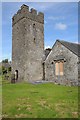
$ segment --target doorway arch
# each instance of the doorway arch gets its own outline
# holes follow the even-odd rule
[[[18,70],[15,70],[15,79],[17,82],[18,78]]]

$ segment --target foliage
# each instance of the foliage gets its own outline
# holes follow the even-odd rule
[[[8,59],[4,59],[6,60],[2,60],[2,62],[0,64],[0,75],[9,74],[7,73],[11,72],[11,66],[9,61],[8,63]]]
[[[8,70],[8,72],[11,72],[11,67],[9,67]]]
[[[3,117],[10,118],[10,117],[13,118],[77,118],[78,116],[78,87],[74,87],[58,85],[54,85],[53,83],[39,84],[33,85],[35,84],[23,83],[19,83],[15,84],[3,84],[2,91],[3,89],[3,107],[2,114],[3,112]]]
[[[8,63],[8,59],[4,59],[6,60],[2,60],[2,63]]]
[[[2,67],[2,74],[6,74],[7,73],[7,69],[3,66]]]

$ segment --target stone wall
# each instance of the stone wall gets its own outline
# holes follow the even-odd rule
[[[72,52],[64,46],[58,41],[57,41],[53,47],[51,52],[50,53],[47,57],[46,61],[45,62],[45,79],[48,80],[53,80],[54,83],[62,84],[67,85],[77,85],[78,83],[78,63],[77,65],[78,61],[78,56],[77,56]],[[64,63],[64,75],[60,76],[56,76],[55,73],[55,65],[54,58],[59,55],[63,55],[64,56],[66,61]]]
[[[13,16],[12,21],[13,28],[12,31],[12,72],[14,73],[15,70],[18,70],[19,76],[19,81],[25,79],[23,80],[28,81],[32,80],[33,81],[38,80],[42,80],[43,78],[43,68],[42,63],[44,48],[44,14],[40,12],[37,15],[37,11],[33,9],[32,8],[30,12],[29,9],[29,7],[25,5],[22,5],[20,10],[18,11],[16,15]]]
[[[24,19],[22,19],[22,20],[15,24],[12,29],[12,71],[14,74],[15,70],[18,70],[19,76],[19,81],[23,79],[24,79],[24,74],[25,60],[24,62],[25,54],[25,34],[24,23]]]

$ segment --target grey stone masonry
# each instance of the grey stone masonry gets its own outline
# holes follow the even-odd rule
[[[78,56],[76,55],[68,49],[63,45],[62,45],[60,41],[56,41],[56,42],[53,47],[51,51],[47,57],[45,61],[45,79],[49,81],[49,80],[53,80],[54,83],[66,85],[78,85]],[[61,75],[56,75],[55,72],[55,62],[59,60],[59,61],[63,60],[64,61],[63,66],[64,67],[63,70],[63,75],[59,76]]]
[[[23,80],[27,81],[34,80],[32,81],[41,80],[43,79],[43,65],[42,65],[44,49],[44,14],[40,12],[37,15],[37,11],[35,9],[31,9],[30,13],[29,11],[29,7],[25,5],[22,5],[20,10],[18,10],[17,14],[14,15],[12,19],[12,25],[13,23],[12,32],[12,71],[14,74],[15,70],[18,70],[18,81],[22,81]]]

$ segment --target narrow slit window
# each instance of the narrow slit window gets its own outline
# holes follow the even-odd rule
[[[33,24],[33,28],[35,28],[35,24]]]
[[[34,43],[36,43],[36,39],[34,37]]]

